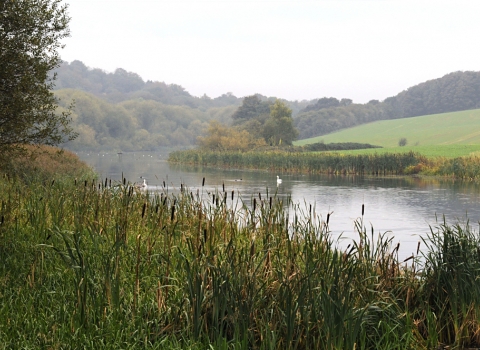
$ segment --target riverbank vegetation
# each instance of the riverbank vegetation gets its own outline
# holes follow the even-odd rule
[[[70,151],[51,146],[39,146],[25,145],[21,154],[17,154],[16,158],[7,159],[0,163],[0,170],[3,175],[9,178],[14,178],[24,183],[32,183],[50,181],[74,181],[75,179],[90,178],[94,178],[95,174],[92,168],[78,158],[75,154]]]
[[[478,179],[480,175],[480,157],[476,155],[452,158],[441,157],[429,158],[415,152],[381,153],[373,149],[374,153],[365,151],[319,152],[279,151],[247,152],[221,152],[197,150],[179,151],[170,153],[169,162],[218,167],[241,168],[282,172],[372,175],[431,175],[463,179]],[[350,154],[348,152],[359,152]]]
[[[311,349],[431,349],[449,347],[479,347],[480,287],[476,281],[480,276],[479,235],[470,226],[448,225],[442,221],[426,235],[417,254],[400,261],[398,257],[399,246],[391,246],[392,238],[365,226],[362,219],[365,208],[360,208],[356,224],[358,236],[341,252],[329,233],[330,215],[322,218],[315,213],[315,207],[280,202],[271,192],[242,203],[235,193],[191,191],[184,187],[157,193],[139,192],[125,180],[120,183],[86,178],[26,182],[4,175],[0,179],[0,256],[2,263],[0,267],[0,342],[4,348],[60,348],[111,349],[126,348]]]

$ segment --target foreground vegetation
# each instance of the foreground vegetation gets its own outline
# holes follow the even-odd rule
[[[399,246],[391,247],[392,238],[367,230],[360,216],[356,222],[358,237],[345,251],[339,251],[329,233],[329,215],[322,219],[315,214],[315,208],[280,202],[271,193],[244,203],[233,193],[192,193],[184,186],[172,193],[140,193],[126,181],[116,184],[106,179],[97,182],[86,177],[37,181],[3,176],[0,180],[1,209],[0,214],[0,293],[0,342],[2,348],[172,348],[291,349],[432,349],[438,346],[480,346],[480,285],[476,282],[480,275],[479,235],[468,226],[440,224],[425,237],[421,253],[402,261],[398,259]]]

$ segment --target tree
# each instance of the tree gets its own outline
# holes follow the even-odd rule
[[[279,100],[277,100],[270,108],[270,117],[265,123],[263,131],[265,140],[272,145],[291,145],[292,141],[296,140],[298,133],[293,124],[292,111],[285,103]]]
[[[69,36],[69,29],[68,24],[70,19],[67,12],[67,5],[61,4],[61,0],[1,0],[0,5],[0,157],[5,157],[25,150],[24,145],[29,144],[40,144],[57,145],[62,142],[74,139],[76,135],[69,126],[71,107],[57,114],[57,100],[52,91],[56,76],[48,73],[59,65],[60,61],[58,50],[63,48],[62,39]]]
[[[253,96],[248,96],[244,98],[242,104],[232,116],[233,121],[236,126],[250,120],[255,119],[264,114],[269,114],[269,108],[270,104],[261,100],[258,95],[251,95]]]
[[[218,151],[246,151],[260,147],[264,147],[266,145],[263,139],[256,139],[245,130],[239,130],[234,127],[228,127],[214,120],[210,122],[207,133],[207,136],[203,137],[198,137],[197,142],[202,149]]]

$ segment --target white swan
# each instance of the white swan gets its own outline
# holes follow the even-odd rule
[[[145,178],[143,178],[143,184],[135,184],[135,188],[138,190],[143,191],[147,190],[147,186],[148,186]]]
[[[277,174],[277,184],[281,184],[282,182],[282,178],[281,180]]]

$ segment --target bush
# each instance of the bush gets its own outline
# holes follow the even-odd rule
[[[407,139],[405,138],[401,138],[398,143],[399,146],[402,147],[407,145]]]
[[[4,162],[0,166],[1,172],[11,177],[19,178],[24,182],[29,183],[36,180],[41,181],[50,181],[54,179],[76,178],[80,179],[86,177],[91,178],[95,176],[92,168],[88,166],[85,162],[81,161],[77,155],[69,151],[50,146],[27,146],[24,154]]]

